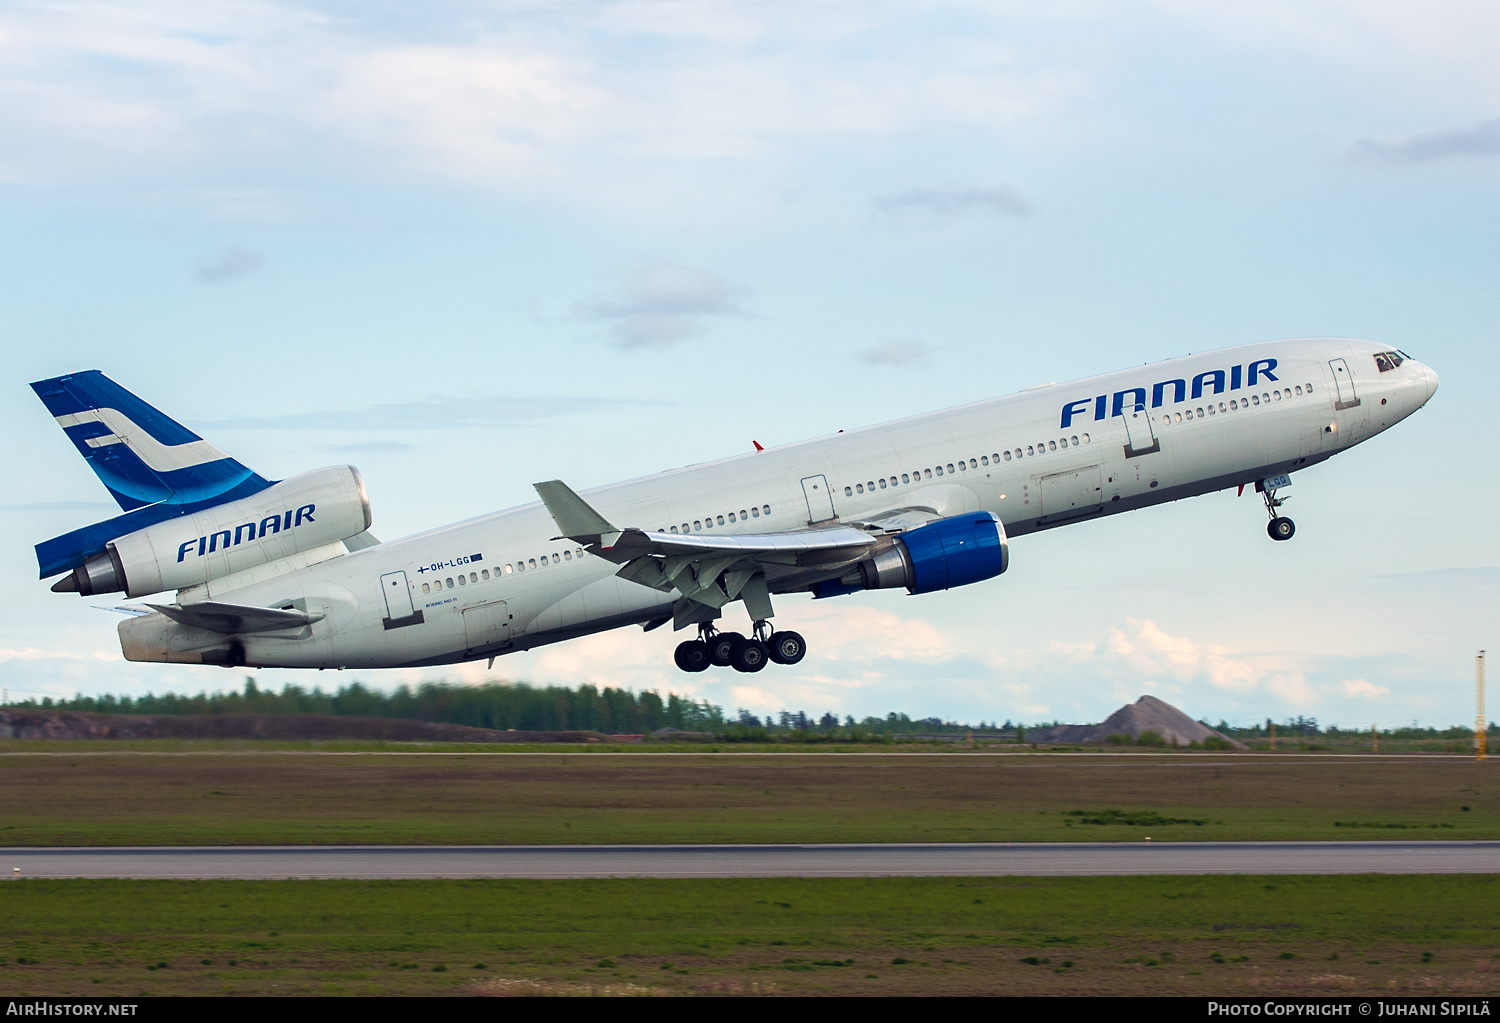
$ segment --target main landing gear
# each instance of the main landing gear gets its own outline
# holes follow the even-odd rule
[[[806,654],[806,645],[802,635],[792,631],[772,631],[769,621],[755,622],[751,638],[734,632],[719,633],[710,624],[699,625],[699,639],[682,642],[676,649],[673,658],[678,668],[687,672],[701,672],[712,666],[731,667],[740,672],[759,672],[770,662],[781,664],[797,664]]]
[[[1262,495],[1270,520],[1267,527],[1267,532],[1271,539],[1277,541],[1287,541],[1295,535],[1295,524],[1291,519],[1279,514],[1279,509],[1286,499],[1276,497],[1277,488],[1268,488],[1258,482],[1255,487]]]

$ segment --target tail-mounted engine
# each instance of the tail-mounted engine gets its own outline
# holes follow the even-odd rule
[[[892,545],[869,560],[858,563],[837,580],[827,580],[814,586],[816,597],[827,597],[858,590],[904,587],[913,594],[943,590],[999,576],[1008,568],[1008,547],[1003,525],[996,516],[988,512],[973,512],[939,520],[896,537]]]
[[[352,537],[369,528],[372,520],[368,497],[358,471],[351,465],[315,470],[276,484],[245,498],[165,521],[117,538],[51,587],[58,592],[75,591],[85,596],[122,591],[132,598],[201,584],[215,578]]]

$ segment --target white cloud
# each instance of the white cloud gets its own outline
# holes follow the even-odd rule
[[[958,185],[947,185],[939,187],[915,188],[898,193],[876,197],[871,204],[878,219],[894,225],[936,228],[998,217],[1019,218],[1032,213],[1032,204],[1011,187],[982,187]]]
[[[744,315],[740,302],[743,291],[711,271],[685,267],[666,261],[640,262],[620,273],[602,293],[574,305],[574,314],[608,323],[619,347],[629,349],[667,346],[704,332],[706,317]]]
[[[1372,684],[1364,678],[1344,680],[1341,684],[1342,690],[1347,696],[1371,699],[1377,699],[1389,695],[1391,691],[1388,687]]]
[[[19,648],[0,648],[0,663],[11,661],[39,661],[56,660],[80,662],[99,661],[122,661],[122,656],[117,652],[105,650],[85,653],[42,649],[33,647]]]
[[[973,30],[986,16],[964,31],[924,31],[914,42],[904,24],[915,14],[907,5],[703,5],[624,2],[546,8],[462,6],[394,22],[377,11],[329,15],[306,3],[232,0],[206,5],[173,0],[57,0],[0,10],[0,129],[7,138],[6,175],[35,181],[120,179],[132,173],[209,166],[240,176],[271,164],[307,172],[385,180],[400,176],[600,199],[633,186],[682,197],[652,160],[740,160],[787,152],[804,140],[879,135],[951,125],[996,128],[1035,118],[1078,91],[1083,73],[1049,50],[974,44]],[[884,32],[902,37],[900,47],[849,46]],[[980,35],[1002,34],[998,17]]]

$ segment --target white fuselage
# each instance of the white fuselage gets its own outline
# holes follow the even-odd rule
[[[583,492],[588,503],[619,528],[756,534],[797,529],[832,519],[853,523],[910,508],[941,517],[984,509],[998,515],[1009,537],[1248,483],[1315,464],[1394,425],[1423,405],[1437,387],[1436,375],[1413,359],[1384,371],[1377,364],[1378,345],[1343,338],[1265,342],[1189,356],[663,473]],[[537,502],[352,552],[337,544],[183,590],[178,598],[297,609],[325,616],[297,633],[243,636],[233,662],[280,667],[387,667],[442,664],[495,656],[630,624],[659,622],[672,616],[671,596],[615,576],[618,566],[562,539],[546,509]],[[122,644],[129,659],[216,663],[203,652],[225,647],[225,636],[184,627],[154,615],[121,623]],[[1137,401],[1146,408],[1127,424]]]

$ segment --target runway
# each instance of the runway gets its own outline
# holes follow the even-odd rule
[[[553,879],[619,877],[658,878],[951,876],[1075,876],[1235,874],[1393,874],[1500,873],[1500,841],[1369,842],[1137,843],[1026,843],[625,846],[365,846],[14,848],[0,850],[0,872],[12,878],[251,879]]]

